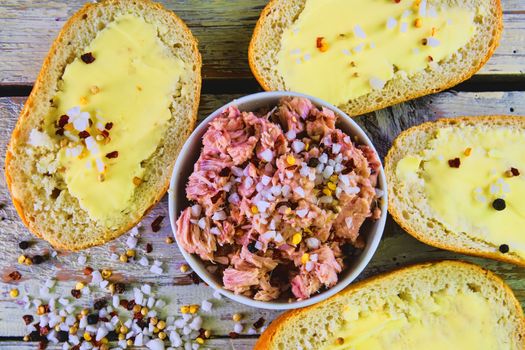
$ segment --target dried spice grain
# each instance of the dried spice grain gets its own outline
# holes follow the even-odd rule
[[[151,227],[153,232],[158,232],[161,228],[161,224],[164,218],[165,217],[160,215],[151,223]]]
[[[82,55],[81,54],[81,59],[84,63],[89,64],[93,63],[95,61],[95,57],[93,56],[91,52],[89,52]]]

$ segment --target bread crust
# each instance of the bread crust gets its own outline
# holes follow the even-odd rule
[[[408,129],[397,136],[385,158],[385,172],[389,185],[389,205],[388,210],[396,222],[408,233],[417,239],[424,243],[438,248],[452,251],[468,255],[477,256],[514,264],[521,266],[525,266],[525,260],[515,256],[498,252],[489,252],[467,247],[459,247],[452,244],[448,244],[434,240],[423,233],[419,232],[404,218],[400,210],[394,204],[394,200],[395,194],[393,189],[394,185],[397,181],[395,175],[395,165],[392,159],[393,155],[402,144],[404,138],[408,137],[411,133],[416,131],[425,132],[436,129],[440,127],[453,126],[462,123],[495,123],[507,125],[522,125],[525,129],[525,118],[518,116],[485,116],[481,117],[471,117],[441,118],[437,120],[426,122]]]
[[[19,137],[21,127],[26,121],[34,103],[38,90],[47,88],[46,73],[50,67],[56,51],[61,44],[62,39],[70,29],[75,22],[81,21],[83,17],[93,11],[102,3],[111,3],[118,7],[127,1],[124,0],[107,0],[97,3],[87,3],[81,8],[66,22],[56,38],[53,42],[49,51],[44,61],[40,72],[35,81],[33,88],[22,109],[8,144],[5,159],[5,168],[4,173],[6,180],[7,187],[10,193],[14,206],[22,221],[30,231],[39,238],[43,238],[44,233],[39,231],[37,227],[30,222],[27,218],[20,202],[15,196],[13,190],[13,179],[9,172],[9,165],[13,156],[11,149]],[[194,90],[195,98],[192,107],[191,124],[187,129],[185,136],[187,138],[195,126],[200,99],[201,83],[201,71],[202,61],[200,53],[198,49],[198,43],[187,26],[173,11],[169,11],[160,4],[150,0],[134,0],[156,11],[161,11],[169,15],[176,23],[191,39],[191,43],[197,79]],[[170,177],[168,176],[164,181],[164,185],[161,191],[159,191],[143,214],[129,224],[114,231],[108,230],[91,242],[87,244],[82,244],[71,246],[50,237],[44,238],[56,248],[76,251],[103,244],[118,237],[129,230],[140,222],[148,213],[162,198],[169,187]],[[176,159],[174,159],[171,164],[166,165],[171,169],[173,169]],[[101,238],[107,236],[108,239]]]
[[[470,269],[474,273],[481,273],[494,282],[502,287],[511,298],[514,304],[508,308],[513,309],[520,318],[519,331],[522,341],[522,347],[525,347],[525,318],[521,305],[514,295],[509,286],[497,275],[477,265],[459,260],[443,260],[439,261],[421,263],[410,265],[371,277],[351,285],[347,288],[332,297],[317,304],[300,309],[291,310],[282,314],[273,321],[260,337],[254,347],[254,350],[268,350],[272,349],[273,340],[276,334],[285,323],[292,317],[303,314],[320,307],[334,298],[342,298],[346,295],[358,290],[367,288],[370,285],[386,280],[400,278],[404,274],[415,270],[424,269],[439,264],[464,269]]]
[[[396,98],[371,105],[354,112],[351,112],[341,105],[337,106],[351,116],[355,116],[368,113],[423,96],[446,90],[468,79],[478,72],[482,67],[491,57],[499,44],[500,37],[503,30],[503,22],[501,0],[494,0],[497,14],[497,26],[494,30],[494,35],[493,40],[486,55],[480,60],[478,65],[472,67],[469,71],[465,71],[455,79],[449,81],[448,84],[435,88],[418,91],[414,91],[411,93],[402,97]],[[249,46],[248,57],[249,66],[255,78],[265,91],[271,91],[273,90],[269,84],[264,78],[262,73],[256,68],[255,50],[255,46],[259,35],[266,23],[267,16],[278,4],[280,0],[270,0],[263,10],[255,26]]]

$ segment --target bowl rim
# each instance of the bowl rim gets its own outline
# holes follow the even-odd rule
[[[383,235],[387,216],[388,194],[386,178],[382,162],[377,151],[369,137],[359,125],[350,117],[338,108],[323,100],[315,97],[300,93],[285,91],[273,91],[271,92],[261,92],[248,95],[235,99],[217,109],[200,122],[185,142],[179,153],[172,174],[168,194],[168,202],[169,216],[171,228],[179,249],[184,258],[193,270],[202,280],[216,291],[230,299],[248,306],[262,309],[277,310],[289,310],[309,306],[330,298],[345,288],[358,277],[369,263],[376,251]],[[209,123],[227,108],[234,105],[242,109],[242,105],[268,99],[279,99],[283,97],[303,97],[309,99],[314,105],[329,108],[340,118],[349,124],[349,128],[353,129],[349,134],[359,137],[359,143],[371,147],[378,157],[380,164],[380,169],[378,177],[378,187],[384,192],[380,202],[381,216],[375,223],[375,229],[371,229],[369,233],[373,238],[368,242],[361,261],[352,267],[347,276],[339,279],[336,285],[319,294],[313,296],[308,299],[286,303],[271,301],[259,301],[242,295],[238,295],[224,288],[212,278],[210,273],[201,266],[201,259],[187,252],[180,246],[176,236],[176,221],[179,215],[175,211],[183,208],[176,208],[175,189],[181,178],[179,170],[184,166],[183,162],[193,144],[193,139],[197,138],[207,128]]]

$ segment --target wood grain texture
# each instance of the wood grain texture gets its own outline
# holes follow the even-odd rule
[[[112,268],[116,279],[124,281],[132,287],[148,282],[156,288],[160,298],[171,302],[164,312],[172,314],[176,313],[180,305],[199,303],[202,299],[211,298],[212,290],[203,284],[194,285],[186,274],[181,273],[179,269],[184,260],[175,244],[167,245],[164,241],[169,234],[167,200],[165,199],[146,217],[140,227],[141,235],[138,253],[162,261],[165,273],[159,276],[135,263],[126,263],[115,262],[110,259],[111,252],[124,252],[127,235],[105,245],[89,249],[83,252],[88,258],[87,265],[97,268]],[[22,293],[38,294],[38,285],[50,276],[55,276],[61,281],[59,291],[68,294],[75,282],[83,278],[82,267],[77,261],[79,253],[60,253],[57,258],[38,266],[21,266],[15,262],[21,251],[16,244],[22,239],[34,240],[36,244],[27,251],[31,254],[51,249],[48,243],[34,239],[22,224],[10,202],[3,177],[0,184],[0,236],[0,274],[4,279],[0,283],[0,337],[24,336],[24,328],[20,317],[27,312],[20,306],[20,301],[9,298],[8,292],[15,284],[6,280],[6,275],[17,268],[22,274],[22,280],[16,284]],[[388,108],[356,119],[367,132],[383,157],[397,134],[408,127],[431,119],[464,115],[509,114],[525,115],[525,92],[463,93],[445,92]],[[525,270],[516,266],[480,258],[474,258],[440,250],[419,242],[407,234],[389,217],[382,242],[372,261],[360,278],[376,274],[406,264],[441,259],[462,259],[476,263],[497,273],[510,285],[521,302],[525,307]],[[220,302],[212,299],[215,306],[212,313],[206,317],[205,326],[212,329],[214,334],[225,336],[233,329],[232,313],[240,312],[245,316],[245,324],[250,325],[261,316],[270,321],[279,313],[270,311],[251,309],[223,298]],[[0,97],[0,151],[3,156],[9,136],[25,98],[21,97]],[[199,120],[239,95],[203,95],[199,115]],[[252,348],[255,339],[215,339],[211,345],[216,348],[247,350]],[[1,349],[29,349],[33,345],[16,342],[0,342]],[[166,216],[160,231],[156,233],[152,232],[150,222],[160,215]],[[88,305],[103,294],[96,294],[82,300]],[[153,252],[148,254],[143,253],[146,242],[153,244]]]
[[[208,1],[192,0],[182,0],[172,1],[162,0],[166,7],[173,10],[187,23],[198,40],[203,59],[203,78],[252,78],[247,62],[247,49],[253,28],[261,10],[267,2],[266,0],[212,0]],[[84,0],[58,1],[4,0],[0,6],[0,17],[2,24],[0,28],[0,85],[29,85],[33,83],[51,43],[66,20],[83,5]],[[525,70],[525,34],[525,2],[521,0],[502,0],[504,12],[504,30],[500,45],[494,55],[478,74],[482,75],[508,75],[523,74]]]
[[[226,349],[237,350],[251,350],[255,344],[256,339],[213,339],[207,343],[206,348],[212,350],[222,350]],[[16,341],[1,342],[1,350],[31,350],[38,349],[38,343],[31,342],[27,343]],[[62,350],[62,346],[50,344],[47,348],[47,350]],[[146,350],[146,347],[135,347],[132,349],[141,350]]]

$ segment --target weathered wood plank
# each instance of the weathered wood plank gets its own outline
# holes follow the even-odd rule
[[[133,286],[149,282],[158,289],[158,296],[172,303],[165,311],[174,313],[180,305],[198,303],[204,298],[211,298],[211,289],[203,285],[193,285],[190,278],[180,272],[179,267],[184,261],[176,245],[168,245],[163,241],[170,233],[167,218],[163,223],[161,231],[153,234],[150,225],[151,221],[159,215],[167,216],[167,199],[164,199],[143,222],[139,253],[143,255],[146,241],[152,243],[153,251],[148,257],[163,261],[165,272],[161,277],[136,264],[127,264],[111,261],[110,252],[123,252],[127,235],[104,246],[92,248],[83,252],[88,258],[87,264],[95,268],[111,268],[117,277]],[[400,131],[423,121],[446,116],[497,114],[525,114],[525,92],[471,93],[446,92],[402,104],[356,119],[367,130],[383,157],[394,138]],[[63,286],[61,290],[68,293],[76,281],[82,278],[82,268],[77,261],[79,253],[61,253],[57,258],[38,266],[21,266],[16,263],[16,258],[21,252],[16,244],[22,239],[33,239],[27,229],[23,226],[10,202],[3,177],[0,181],[0,215],[3,219],[0,224],[0,277],[5,277],[0,283],[0,336],[22,336],[24,329],[20,317],[26,313],[17,302],[9,298],[8,292],[15,284],[5,281],[6,274],[17,268],[23,277],[18,286],[22,292],[35,293],[39,284],[49,276],[58,276]],[[407,234],[389,218],[381,245],[371,263],[361,277],[369,276],[405,264],[436,259],[463,259],[477,263],[497,273],[509,283],[524,306],[525,304],[525,271],[519,267],[485,259],[473,258],[433,248],[419,242]],[[251,309],[223,298],[206,321],[206,326],[213,329],[214,334],[226,335],[232,328],[231,314],[239,311],[246,315],[246,324],[251,324],[261,316],[269,320],[276,316],[277,312]],[[0,99],[0,154],[4,154],[7,141],[25,97],[6,97]],[[238,95],[203,95],[199,116],[199,120]],[[234,349],[249,349],[253,340],[237,340],[231,343]],[[51,249],[46,242],[35,240],[35,246],[31,248],[30,253]],[[19,349],[23,344],[13,342],[12,347]],[[84,299],[86,303],[94,301],[92,296],[90,300]]]
[[[204,63],[203,74],[205,78],[252,78],[247,61],[247,49],[254,25],[266,0],[232,0],[228,1],[218,0],[209,1],[189,0],[167,1],[162,2],[185,20],[198,40]],[[0,84],[16,85],[20,84],[25,85],[32,84],[37,75],[43,60],[54,38],[66,20],[70,16],[85,2],[84,0],[58,1],[7,0],[0,3],[0,18],[2,22],[0,29]],[[525,34],[525,2],[518,0],[503,0],[505,30],[499,47],[492,58],[478,74],[484,75],[497,74],[523,74],[525,70]]]
[[[205,348],[212,350],[251,350],[256,342],[256,339],[212,339],[206,343]],[[16,341],[1,342],[1,348],[4,350],[33,350],[38,348],[38,344],[33,342],[28,343]],[[46,348],[49,350],[61,350],[63,347],[51,344]],[[143,350],[147,348],[143,347],[138,347],[133,349],[138,349]]]

